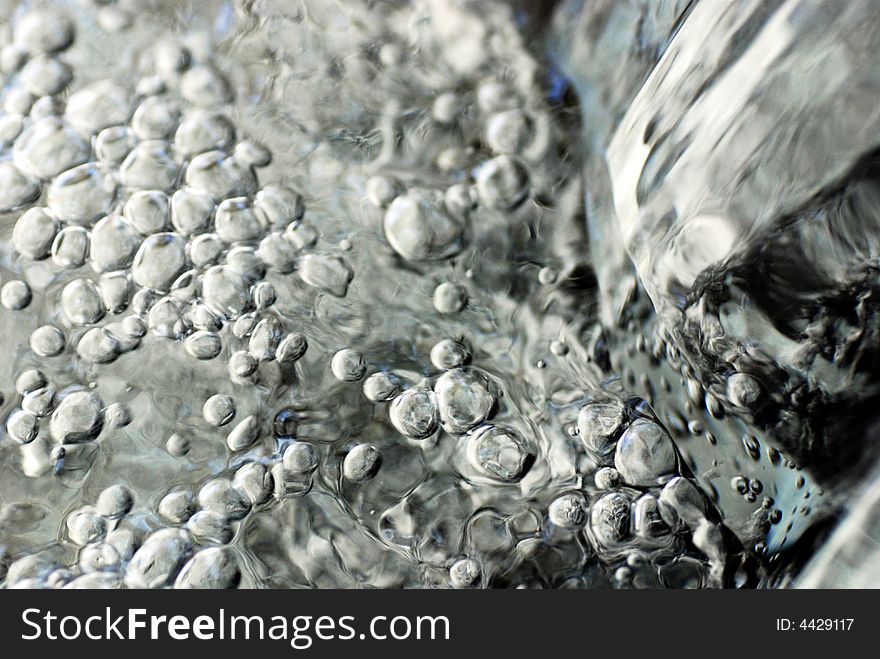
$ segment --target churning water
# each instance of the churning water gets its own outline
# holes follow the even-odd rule
[[[311,0],[12,2],[2,1],[0,129],[0,393],[0,577],[7,588],[84,587],[746,587],[789,584],[818,549],[841,496],[855,496],[855,454],[871,421],[852,404],[869,397],[876,347],[877,189],[869,167],[855,177],[848,170],[876,138],[876,110],[840,142],[824,143],[815,125],[841,91],[802,89],[790,80],[822,49],[843,59],[845,28],[818,33],[813,2],[750,2],[733,13],[728,2],[562,3],[554,13],[506,2]],[[827,563],[852,544],[837,533],[824,549]],[[799,128],[816,143],[801,152],[791,146]],[[869,78],[877,68],[842,62]],[[829,570],[820,564],[810,571],[819,584]],[[860,534],[871,523],[846,520]]]

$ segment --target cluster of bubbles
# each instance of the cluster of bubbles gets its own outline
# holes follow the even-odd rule
[[[572,175],[564,105],[548,99],[540,67],[520,42],[512,12],[491,2],[495,34],[463,30],[483,48],[475,64],[463,62],[443,45],[442,32],[478,18],[464,10],[435,7],[437,34],[418,34],[423,6],[416,2],[388,22],[400,33],[382,36],[364,20],[363,44],[335,75],[293,76],[283,46],[275,55],[281,74],[264,81],[262,104],[281,108],[248,118],[251,99],[237,86],[280,25],[311,34],[309,22],[254,8],[239,17],[241,71],[231,73],[181,39],[153,42],[134,84],[104,78],[82,84],[63,54],[76,46],[74,19],[58,11],[36,10],[17,16],[0,60],[5,81],[0,122],[0,212],[8,214],[16,278],[3,283],[0,302],[30,326],[26,357],[42,367],[20,370],[4,423],[22,473],[50,491],[64,474],[81,473],[79,501],[64,515],[59,539],[0,551],[0,576],[7,587],[227,588],[241,586],[603,587],[695,587],[741,585],[752,578],[738,542],[694,479],[662,422],[647,403],[600,384],[607,374],[569,326],[575,314],[564,297],[578,277],[546,245],[563,242],[581,199]],[[301,80],[312,99],[341,88],[341,101],[299,121],[309,101],[288,108],[279,98],[289,80]],[[730,378],[730,399],[750,406],[762,392],[746,375]],[[323,119],[353,126],[378,114],[380,128],[358,136],[324,130]],[[440,53],[438,61],[406,60],[403,33]],[[137,446],[150,479],[125,471],[124,446]],[[349,36],[325,44],[332,62],[352,53]],[[98,25],[125,31],[126,21],[100,10]],[[244,123],[272,143],[272,150],[245,136]],[[142,388],[155,408],[154,420],[133,393]],[[168,398],[175,404],[170,431],[160,411]],[[135,371],[125,386],[116,386],[113,375]],[[367,143],[373,133],[381,135],[381,153]],[[110,479],[93,500],[85,494]]]

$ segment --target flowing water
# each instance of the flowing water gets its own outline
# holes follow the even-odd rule
[[[872,417],[858,411],[874,390],[876,191],[869,153],[878,116],[855,91],[868,89],[877,71],[852,53],[860,6],[837,18],[839,30],[819,30],[825,10],[809,2],[752,3],[739,14],[724,2],[580,3],[317,0],[3,2],[0,6],[0,295],[4,356],[0,364],[0,577],[6,588],[85,587],[393,587],[516,588],[743,587],[788,585],[823,544],[842,500],[857,493]],[[872,522],[848,518],[808,569],[812,585],[834,583],[830,566]],[[816,50],[826,53],[828,84],[778,89],[813,64]],[[848,92],[854,97],[833,143],[818,122]],[[815,138],[810,151],[786,150],[799,130]],[[869,490],[861,514],[875,510]]]

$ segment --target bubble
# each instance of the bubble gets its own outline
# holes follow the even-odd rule
[[[94,542],[101,541],[105,537],[107,530],[107,520],[89,507],[85,507],[74,511],[69,514],[66,519],[66,524],[68,532],[68,536],[73,543],[82,547]]]
[[[231,421],[235,414],[236,410],[234,400],[229,396],[222,394],[215,394],[207,399],[203,406],[202,413],[204,420],[211,425],[217,427],[225,425]]]
[[[25,174],[9,161],[2,161],[0,165],[0,212],[6,212],[20,208],[32,202],[40,195],[41,189],[39,182]]]
[[[130,424],[132,420],[132,415],[130,409],[126,406],[120,403],[111,403],[104,411],[105,425],[109,428],[119,428],[124,427]]]
[[[488,79],[480,83],[477,92],[477,103],[482,113],[492,113],[514,108],[518,105],[518,101],[514,92],[508,85],[500,81],[491,79]]]
[[[14,143],[21,133],[24,127],[24,118],[18,115],[6,115],[0,118],[0,147],[7,149]]]
[[[259,361],[270,361],[275,359],[275,354],[278,347],[283,336],[283,330],[280,324],[275,318],[270,317],[259,321],[251,334],[248,346],[249,352]]]
[[[91,441],[97,437],[103,425],[103,403],[96,393],[83,390],[77,390],[69,393],[63,397],[51,416],[49,429],[52,438],[59,444],[73,444]]]
[[[115,197],[117,186],[112,173],[99,163],[87,163],[65,171],[53,180],[48,189],[48,206],[55,216],[65,222],[83,225],[88,225],[98,217],[107,213]]]
[[[382,176],[373,176],[367,180],[365,190],[368,201],[377,208],[384,209],[391,203],[398,194],[398,188],[392,180]]]
[[[56,392],[52,387],[47,386],[28,393],[24,396],[21,404],[23,409],[38,418],[47,416],[54,409]]]
[[[255,177],[251,169],[239,166],[236,162],[221,151],[209,151],[193,157],[186,169],[185,180],[187,185],[204,191],[218,201],[231,198],[245,196],[253,192],[256,187]]]
[[[344,458],[342,471],[345,479],[354,482],[364,482],[375,477],[381,467],[383,459],[382,453],[374,446],[369,444],[358,444],[351,449]]]
[[[21,255],[34,260],[38,260],[48,257],[51,251],[51,247],[60,226],[56,219],[42,208],[31,208],[20,216],[13,230],[12,239],[14,247]]]
[[[36,369],[25,369],[18,377],[15,384],[16,392],[22,396],[47,386],[48,382],[45,375],[40,371]]]
[[[92,268],[98,273],[123,269],[130,264],[141,242],[138,232],[119,216],[110,215],[97,222],[91,232],[90,257]]]
[[[425,439],[436,431],[439,425],[439,413],[436,396],[433,391],[422,387],[415,387],[401,393],[391,402],[389,414],[391,422],[400,433],[412,439]]]
[[[465,367],[448,371],[439,378],[434,386],[440,417],[444,430],[453,434],[462,434],[491,416],[497,403],[494,385],[484,373],[477,368]]]
[[[179,109],[175,103],[164,97],[153,96],[144,99],[134,111],[131,122],[131,127],[135,135],[142,140],[160,140],[170,137],[177,127],[180,115]]]
[[[98,364],[108,363],[114,361],[122,351],[122,347],[117,339],[110,331],[103,327],[89,329],[80,339],[76,348],[77,354],[86,361]]]
[[[228,544],[234,538],[234,530],[229,519],[221,513],[210,510],[199,510],[187,522],[187,528],[200,544]]]
[[[243,519],[251,509],[251,502],[234,487],[231,480],[224,478],[215,478],[208,481],[200,490],[198,496],[198,503],[202,508],[222,515],[228,519],[233,520]]]
[[[56,236],[52,244],[51,253],[52,261],[61,268],[72,269],[79,267],[85,263],[88,253],[90,238],[88,231],[82,227],[70,226],[62,229]]]
[[[462,113],[461,101],[456,93],[452,92],[445,92],[438,95],[434,100],[432,106],[432,116],[435,121],[441,124],[446,125],[454,123]]]
[[[620,486],[621,482],[620,476],[616,469],[609,467],[602,467],[595,473],[594,481],[597,488],[601,490],[608,490],[615,489]]]
[[[42,56],[37,56],[26,63],[21,72],[19,78],[23,86],[31,93],[38,97],[59,94],[72,80],[72,70],[68,65],[52,57]]]
[[[66,284],[61,294],[61,308],[68,321],[75,325],[81,326],[92,325],[103,318],[105,310],[98,287],[92,280],[84,278],[78,278]]]
[[[548,514],[549,520],[556,526],[568,530],[576,530],[585,526],[588,518],[587,509],[587,504],[583,496],[580,493],[570,492],[562,495],[554,499],[551,503],[548,509]]]
[[[230,356],[228,368],[233,381],[243,381],[255,374],[257,370],[259,363],[248,351],[237,351]]]
[[[159,516],[168,522],[174,524],[178,524],[186,522],[191,516],[195,510],[195,502],[190,492],[186,490],[176,490],[165,495],[159,503],[157,509]]]
[[[190,236],[210,231],[213,227],[214,205],[212,198],[205,192],[189,188],[185,188],[175,192],[171,199],[171,220],[175,229],[183,235]]]
[[[137,143],[135,136],[127,126],[110,126],[100,131],[95,138],[95,154],[99,161],[116,165],[122,163]]]
[[[0,71],[8,75],[13,74],[21,68],[27,60],[28,54],[24,47],[15,43],[4,45],[0,51]]]
[[[294,270],[296,262],[296,250],[292,244],[279,232],[272,232],[261,240],[257,253],[259,257],[267,266],[270,269],[281,274],[287,274]]]
[[[434,306],[438,312],[446,314],[456,313],[462,310],[468,301],[468,293],[466,288],[460,284],[449,282],[444,282],[437,286],[433,295],[433,300]]]
[[[233,486],[246,497],[254,506],[263,504],[271,498],[274,487],[273,479],[270,471],[260,463],[253,462],[244,464],[237,470],[233,479]]]
[[[179,166],[170,151],[167,143],[161,140],[151,140],[140,143],[127,155],[120,168],[119,175],[121,183],[127,187],[140,190],[153,189],[167,190],[173,186],[178,176]]]
[[[363,387],[364,394],[371,402],[386,402],[396,397],[400,392],[402,388],[400,380],[395,374],[384,371],[380,371],[369,376],[365,381]]]
[[[260,282],[254,286],[252,292],[253,302],[256,309],[260,310],[264,310],[270,307],[275,303],[277,298],[275,288],[268,282]]]
[[[466,558],[457,561],[450,567],[449,574],[450,584],[457,589],[462,589],[478,587],[482,577],[482,571],[479,563],[472,559]]]
[[[185,348],[188,354],[194,358],[201,360],[209,360],[218,356],[222,349],[222,342],[219,334],[213,331],[199,330],[187,337],[185,341]]]
[[[168,76],[184,70],[191,64],[191,55],[188,49],[181,45],[170,39],[165,39],[155,45],[153,55],[156,68],[161,74]]]
[[[343,297],[347,295],[348,287],[353,278],[354,274],[347,260],[340,255],[330,254],[308,254],[301,259],[299,266],[299,274],[303,281],[310,286],[329,293],[337,297]]]
[[[22,410],[16,410],[8,418],[6,424],[6,430],[12,440],[19,444],[27,444],[33,441],[36,437],[39,430],[39,422],[37,418],[29,412]]]
[[[539,283],[546,286],[553,284],[557,281],[559,274],[557,270],[550,266],[544,266],[539,270],[538,277]]]
[[[522,152],[533,138],[533,127],[531,119],[521,110],[514,109],[495,114],[489,118],[486,124],[486,140],[491,149],[498,154],[516,154]]]
[[[186,267],[185,241],[176,233],[159,233],[146,238],[135,255],[132,266],[132,275],[135,282],[140,286],[166,292]]]
[[[252,445],[258,438],[260,434],[260,424],[257,417],[251,415],[242,420],[229,434],[226,441],[228,448],[232,451],[240,451],[245,449]]]
[[[287,447],[284,452],[282,458],[282,465],[286,473],[291,474],[305,474],[313,472],[318,466],[319,459],[317,451],[312,444],[304,442],[294,442]]]
[[[676,471],[676,453],[671,439],[662,427],[653,422],[643,419],[637,419],[624,432],[617,444],[614,465],[625,483],[638,486],[656,485],[664,477]]]
[[[5,309],[10,310],[20,310],[28,306],[32,299],[32,294],[30,288],[26,282],[19,280],[12,280],[4,284],[0,292],[0,302]]]
[[[603,397],[597,400],[589,402],[578,412],[578,425],[579,437],[586,448],[594,452],[601,457],[607,457],[614,448],[616,438],[625,423],[625,409],[623,403],[618,399],[610,397]]]
[[[235,137],[235,130],[231,122],[224,115],[202,110],[198,110],[185,113],[176,131],[174,139],[174,147],[184,156],[189,157],[210,151],[221,151],[227,148],[233,141]]]
[[[102,302],[109,312],[114,313],[118,313],[122,311],[127,307],[130,300],[131,288],[129,278],[125,272],[115,272],[113,273],[107,273],[101,276],[99,282],[99,289]]]
[[[136,315],[131,315],[126,317],[122,321],[122,327],[127,336],[134,338],[139,338],[144,336],[147,330],[147,326],[143,319]]]
[[[294,248],[298,250],[302,250],[314,246],[318,240],[319,236],[317,231],[312,224],[304,220],[295,220],[289,224],[285,230],[283,235]]]
[[[366,371],[366,366],[363,355],[355,350],[346,348],[335,353],[331,361],[331,370],[335,378],[341,382],[356,382],[363,378]]]
[[[183,530],[169,528],[158,530],[149,536],[133,556],[126,569],[125,576],[125,584],[130,588],[159,588],[167,585],[176,577],[178,572],[192,553],[193,544],[190,534]]]
[[[69,20],[61,14],[53,11],[45,10],[35,10],[24,15],[16,21],[14,33],[15,43],[29,53],[33,55],[44,53],[54,53],[65,49],[73,42],[74,36],[73,26]]]
[[[232,327],[233,335],[240,340],[249,337],[258,322],[258,316],[254,313],[246,313],[235,320]]]
[[[190,441],[185,437],[174,432],[166,441],[165,446],[166,451],[171,455],[175,457],[181,457],[187,454],[190,449]]]
[[[669,481],[664,487],[660,494],[660,512],[665,522],[671,527],[677,527],[676,521],[679,520],[692,529],[696,529],[706,518],[708,507],[707,501],[696,485],[687,479],[677,476]]]
[[[78,564],[81,570],[85,573],[93,573],[107,571],[115,572],[118,568],[121,562],[121,558],[117,550],[110,544],[106,542],[99,542],[90,544],[83,548],[79,556]],[[78,583],[81,577],[74,580],[71,584]],[[78,587],[72,585],[69,587]]]
[[[225,104],[231,100],[231,92],[228,83],[221,73],[209,65],[196,65],[186,71],[182,76],[180,82],[180,91],[185,100],[197,106],[208,107]]]
[[[69,169],[87,162],[89,154],[89,145],[77,132],[59,117],[50,116],[32,123],[17,140],[13,148],[14,163],[23,171],[42,179],[50,179]]]
[[[238,316],[246,310],[250,302],[249,289],[240,272],[228,266],[213,266],[205,272],[202,282],[202,294],[204,302],[219,313],[227,317],[234,318]]]
[[[101,80],[90,84],[73,93],[67,100],[65,116],[68,122],[84,135],[95,135],[102,129],[127,123],[131,106],[126,92],[122,87],[112,80]]]
[[[177,340],[188,334],[190,327],[189,320],[185,314],[181,302],[169,296],[161,299],[150,308],[148,316],[148,323],[150,328],[156,335]]]
[[[590,522],[592,532],[597,541],[603,546],[614,546],[627,537],[630,531],[630,501],[624,494],[613,492],[604,495],[594,503],[591,509]]]
[[[506,483],[516,482],[522,479],[531,468],[535,460],[535,455],[526,442],[514,429],[502,426],[485,425],[474,430],[468,437],[467,449],[469,462],[484,475],[494,480]]]
[[[727,396],[733,404],[739,407],[747,409],[753,407],[760,400],[762,393],[762,387],[756,378],[744,373],[735,373],[727,379]]]
[[[460,367],[469,363],[471,356],[469,351],[461,342],[451,339],[443,339],[433,346],[430,353],[430,360],[435,367],[442,370],[447,370]]]
[[[226,253],[226,261],[227,265],[239,272],[244,279],[245,283],[249,286],[263,278],[266,273],[265,266],[256,254],[256,252],[252,247],[243,245],[236,245]]]
[[[132,509],[134,502],[134,497],[130,489],[120,484],[116,484],[104,489],[98,496],[95,506],[96,510],[99,514],[111,519],[118,519],[125,515]]]
[[[253,209],[249,201],[245,198],[240,198],[225,199],[217,208],[215,222],[215,231],[222,240],[228,243],[245,242],[259,239],[264,234],[264,228]]]
[[[480,200],[489,207],[497,210],[506,211],[512,210],[518,206],[528,197],[530,183],[528,174],[525,168],[518,160],[506,155],[502,155],[489,160],[481,166],[477,175],[476,187]]]
[[[238,162],[249,167],[264,167],[271,163],[272,157],[271,152],[264,146],[248,140],[244,140],[235,145],[233,153],[233,158]]]
[[[393,249],[400,255],[409,260],[436,260],[448,258],[459,253],[464,248],[464,231],[457,221],[448,215],[438,202],[422,191],[411,190],[404,195],[397,197],[390,205],[384,217],[384,229],[386,238]]]
[[[174,584],[174,589],[229,589],[237,587],[242,575],[233,551],[219,547],[209,547],[198,552],[187,562],[181,570]]]
[[[302,196],[286,187],[274,185],[266,185],[257,194],[254,201],[254,211],[264,225],[275,227],[285,226],[291,223],[301,220],[305,212],[305,205]]]
[[[202,268],[216,263],[223,251],[223,245],[217,236],[213,234],[203,234],[193,239],[190,243],[190,257],[193,263],[197,267]]]

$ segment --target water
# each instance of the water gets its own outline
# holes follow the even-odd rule
[[[818,549],[840,495],[856,486],[806,448],[824,437],[814,390],[870,391],[864,376],[841,375],[858,356],[804,369],[749,301],[716,291],[733,271],[746,292],[760,282],[747,274],[761,256],[742,251],[742,266],[711,270],[742,238],[720,207],[669,220],[670,189],[710,186],[718,168],[699,169],[680,184],[660,165],[668,140],[643,164],[632,140],[662,94],[648,76],[667,48],[700,49],[678,21],[718,21],[717,30],[735,29],[702,4],[663,2],[644,10],[641,59],[614,58],[633,38],[621,26],[638,10],[563,3],[554,18],[499,2],[328,3],[226,2],[91,3],[83,2],[1,2],[6,39],[0,52],[0,266],[4,359],[0,364],[0,577],[7,588],[88,587],[445,587],[456,588],[751,587],[789,584]],[[786,191],[764,190],[767,218],[781,214]],[[631,174],[642,166],[654,178],[630,199]],[[549,38],[607,21],[589,40]],[[758,25],[774,12],[753,7]],[[583,44],[548,51],[543,43]],[[827,204],[814,212],[849,212]]]

